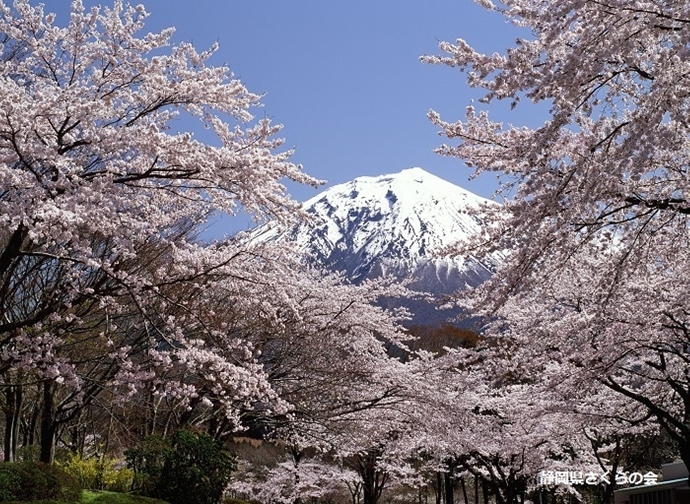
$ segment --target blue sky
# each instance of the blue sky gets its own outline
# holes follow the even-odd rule
[[[303,165],[305,172],[328,181],[326,187],[363,175],[379,175],[417,166],[483,196],[489,197],[497,184],[491,175],[468,182],[470,171],[457,159],[444,158],[432,152],[443,140],[425,116],[430,108],[439,111],[446,120],[460,119],[471,99],[482,95],[466,86],[463,75],[453,68],[419,63],[420,54],[439,54],[438,41],[464,38],[479,51],[504,52],[520,36],[530,36],[507,23],[501,15],[486,11],[469,0],[354,0],[339,2],[319,0],[150,0],[142,2],[150,13],[146,31],[156,31],[169,26],[177,27],[174,41],[191,42],[201,51],[217,41],[220,46],[211,63],[228,65],[252,92],[265,93],[263,108],[254,110],[255,114],[282,124],[286,147],[295,149],[293,161]],[[530,123],[529,108],[510,116],[506,103],[491,107],[494,116],[514,124]],[[59,25],[67,21],[68,0],[44,0],[47,11],[57,12]],[[319,192],[313,188],[289,186],[289,192],[300,202]],[[249,227],[248,219],[240,217],[222,224],[229,231]],[[113,3],[84,0],[87,6]]]

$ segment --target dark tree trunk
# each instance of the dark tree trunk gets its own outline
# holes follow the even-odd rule
[[[22,385],[8,386],[5,390],[5,406],[4,410],[5,418],[4,449],[4,460],[7,462],[15,462],[19,436],[20,420],[20,416],[22,404]]]
[[[453,475],[450,468],[448,472],[444,473],[444,478],[445,500],[445,504],[454,504],[454,480]]]
[[[42,409],[42,404],[33,408],[33,410],[28,428],[28,441],[27,445],[34,445],[36,442],[36,437],[38,433],[38,429],[39,419]]]
[[[514,482],[509,480],[507,485],[506,492],[506,499],[507,504],[517,504],[517,490]]]
[[[475,500],[475,504],[479,504],[479,496],[478,477],[476,476],[474,476],[474,486]]]
[[[489,499],[488,484],[486,480],[482,480],[482,489],[484,504],[489,504]]]
[[[12,234],[6,245],[4,250],[0,256],[0,274],[4,274],[9,268],[13,260],[17,258],[20,254],[21,249],[28,234],[28,229],[22,224],[19,225]],[[9,283],[5,282],[5,286]]]
[[[352,500],[352,504],[360,504],[360,497],[362,486],[362,484],[358,482],[346,482],[346,485],[350,493]]]
[[[441,504],[441,503],[443,499],[443,481],[442,474],[439,470],[436,473],[436,483],[435,487],[436,495],[436,504]]]
[[[299,464],[303,456],[303,452],[298,448],[294,445],[290,446],[290,450],[293,460],[293,465],[295,469],[295,479],[294,484],[295,488],[298,488],[300,483],[299,474]],[[301,498],[297,497],[294,502],[294,504],[301,504]]]
[[[461,487],[463,495],[464,503],[465,504],[469,504],[466,487],[464,477],[461,477],[460,480]]]
[[[613,496],[616,485],[615,476],[618,470],[620,458],[620,456],[614,458],[613,464],[611,468],[610,477],[611,484],[605,485],[602,499],[603,504],[607,504],[613,502]],[[620,439],[616,438],[616,451],[619,452],[621,451],[621,444]]]
[[[51,380],[45,380],[43,383],[43,411],[42,409],[40,432],[41,432],[40,447],[40,461],[47,464],[51,464],[54,462],[55,450],[55,445],[57,430],[57,425],[54,418],[55,406],[54,402],[55,400],[54,395],[55,383]]]
[[[144,409],[144,430],[142,438],[156,434],[157,414],[154,395],[152,389],[148,388],[146,392],[146,401]]]
[[[506,489],[506,502],[509,504],[517,504],[517,494],[513,485],[513,482],[509,481],[508,483],[508,487]]]
[[[363,483],[362,487],[364,500],[363,504],[376,504],[381,495],[384,488],[388,480],[388,474],[384,471],[379,470],[377,466],[377,461],[379,454],[377,450],[356,456],[356,468],[361,478]]]

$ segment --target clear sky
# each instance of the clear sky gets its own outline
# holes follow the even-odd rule
[[[253,93],[265,93],[263,108],[253,111],[285,126],[282,132],[287,147],[295,149],[293,161],[302,165],[307,173],[328,181],[325,187],[361,176],[396,172],[415,165],[488,198],[497,184],[490,175],[469,182],[470,171],[458,160],[441,157],[432,151],[444,140],[425,116],[430,108],[439,111],[446,120],[460,119],[471,99],[482,96],[466,86],[463,75],[453,68],[419,63],[420,54],[439,54],[438,42],[462,37],[480,51],[503,52],[520,36],[526,36],[495,13],[490,13],[469,0],[351,0],[345,1],[311,0],[143,0],[150,14],[145,31],[156,31],[169,26],[177,27],[174,41],[192,42],[199,51],[218,41],[220,47],[211,63],[228,65]],[[493,106],[494,116],[515,124],[530,123],[529,109],[516,116],[509,115],[507,105]],[[47,11],[57,12],[59,25],[68,21],[69,0],[43,0]],[[290,186],[288,191],[301,202],[318,193],[314,188]],[[248,219],[239,218],[223,223],[228,231],[249,227]],[[84,0],[85,5],[112,5],[112,0]]]

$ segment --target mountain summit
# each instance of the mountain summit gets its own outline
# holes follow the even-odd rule
[[[477,285],[490,276],[502,257],[497,255],[481,260],[473,256],[453,258],[438,256],[438,251],[456,242],[463,242],[479,232],[484,224],[482,209],[483,205],[498,205],[418,168],[410,168],[395,174],[359,178],[332,187],[304,203],[303,207],[313,218],[281,233],[275,227],[267,226],[258,229],[256,236],[259,240],[287,239],[295,242],[318,262],[336,271],[345,271],[353,282],[382,275],[411,280],[413,288],[439,294]]]

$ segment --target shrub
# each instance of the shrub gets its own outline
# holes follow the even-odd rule
[[[134,476],[133,470],[125,466],[116,468],[115,472],[110,472],[106,480],[106,490],[117,492],[127,492],[131,490]]]
[[[94,490],[107,490],[121,492],[125,492],[129,490],[131,486],[133,475],[133,471],[126,467],[118,467],[118,459],[103,456],[99,457],[84,458],[76,454],[71,454],[66,461],[59,465],[77,480],[83,488]]]
[[[78,502],[81,497],[82,489],[76,480],[59,467],[39,463],[27,462],[9,463],[0,463],[0,502],[15,501],[27,501],[49,499],[55,499],[70,502]]]
[[[172,504],[217,504],[221,499],[223,492],[236,465],[234,457],[223,449],[223,445],[206,434],[196,434],[186,431],[179,431],[173,438],[171,444],[159,439],[149,438],[138,448],[127,452],[128,465],[135,471],[135,482],[142,484],[138,490],[145,495],[162,499]]]
[[[140,494],[147,496],[157,497],[158,493],[157,489],[161,480],[165,458],[170,455],[169,453],[172,449],[170,442],[157,436],[148,436],[144,440],[138,447],[126,451],[125,454],[127,465],[134,473],[133,489]]]
[[[18,489],[21,489],[21,478],[19,472],[14,470],[4,469],[9,463],[0,464],[0,502],[4,502],[14,500],[18,498],[17,495]]]
[[[18,450],[17,455],[17,462],[39,462],[40,456],[40,446],[34,444],[32,445],[27,445],[23,446]]]

